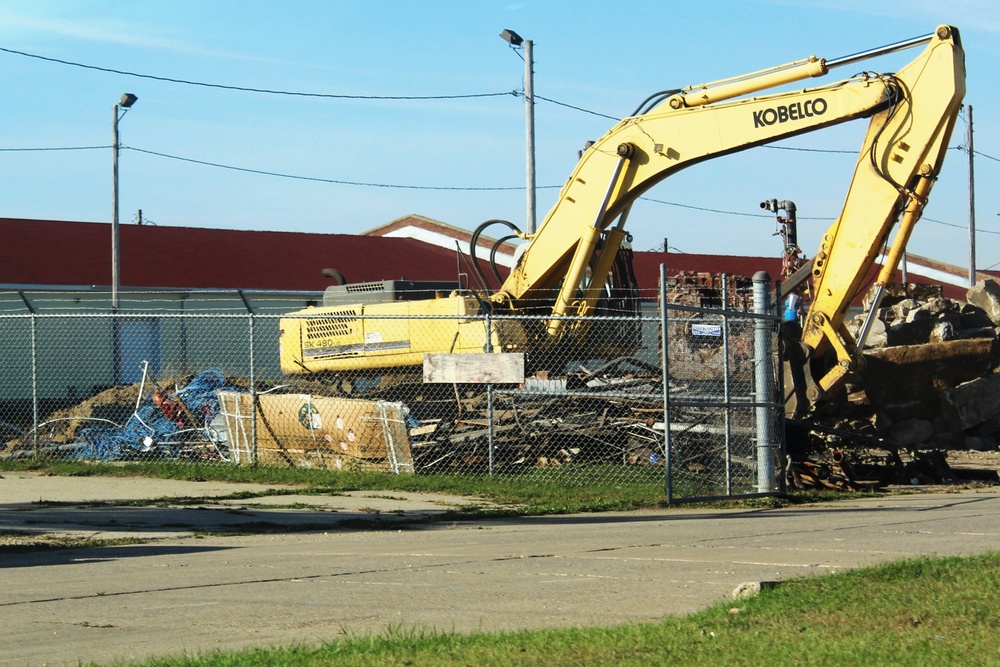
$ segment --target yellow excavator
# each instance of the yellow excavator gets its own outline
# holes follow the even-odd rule
[[[845,328],[845,316],[884,247],[889,247],[876,283],[878,294],[893,274],[940,170],[965,92],[964,54],[957,28],[942,24],[933,33],[833,60],[813,57],[728,79],[654,94],[586,149],[536,234],[526,235],[507,221],[512,234],[529,242],[501,286],[491,293],[435,284],[429,293],[399,281],[344,285],[320,307],[289,314],[281,320],[281,369],[289,376],[328,375],[348,386],[354,377],[409,374],[421,366],[425,353],[524,352],[530,368],[543,361],[552,369],[578,349],[629,355],[639,346],[638,325],[609,333],[593,315],[637,312],[637,290],[631,269],[626,220],[635,200],[671,174],[700,162],[857,119],[871,119],[841,215],[825,233],[808,272],[813,297],[800,334],[787,355],[794,381],[787,398],[788,413],[797,416],[841,386],[860,363],[860,350],[879,302],[877,296],[857,339]],[[884,54],[924,46],[915,59],[893,74],[864,71],[839,82],[787,92],[773,90]],[[497,317],[484,327],[482,314],[544,316],[524,319]],[[597,339],[614,349],[597,350]]]

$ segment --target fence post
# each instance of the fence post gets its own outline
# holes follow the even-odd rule
[[[668,317],[666,291],[666,277],[665,266],[660,264],[659,295],[661,318],[661,338],[660,342],[661,350],[662,381],[663,391],[664,431],[664,445],[665,485],[666,500],[668,504],[672,503],[672,474],[671,463],[672,459],[670,430],[669,369],[668,338]]]
[[[722,294],[722,323],[723,365],[723,380],[725,411],[725,437],[726,495],[733,495],[732,478],[732,411],[730,378],[731,376],[729,346],[729,317],[727,313],[729,300],[728,287],[728,274],[723,273],[721,290]]]
[[[755,319],[754,352],[757,453],[757,464],[758,492],[770,493],[775,491],[775,454],[777,450],[777,440],[772,415],[776,386],[774,376],[773,351],[771,341],[771,322],[765,317],[759,317]],[[770,292],[769,290],[771,278],[767,272],[759,271],[753,275],[754,311],[757,315],[766,316],[771,314]]]
[[[256,467],[258,459],[257,424],[257,403],[255,375],[255,351],[254,347],[255,313],[251,305],[241,289],[237,291],[248,313],[249,378],[251,401],[251,441],[250,452],[251,466]]]
[[[38,376],[37,351],[37,312],[23,292],[19,290],[18,294],[28,311],[30,320],[30,345],[31,367],[32,403],[33,415],[32,419],[33,449],[35,459],[39,457],[38,427],[39,419]]]
[[[32,376],[32,387],[33,425],[32,429],[33,435],[33,444],[34,456],[36,459],[40,457],[38,436],[39,416],[38,373],[37,344],[37,314],[33,308],[30,316],[31,320],[31,354]]]
[[[488,465],[489,477],[493,478],[494,472],[494,423],[493,400],[493,382],[487,383],[487,418],[488,424],[487,428],[488,438]],[[485,314],[486,336],[485,353],[492,353],[492,324],[490,312],[488,310]]]
[[[786,398],[784,380],[784,367],[781,367],[777,374],[777,387],[778,405],[777,409],[778,419],[778,426],[780,437],[780,459],[783,473],[779,475],[779,481],[778,491],[783,494],[787,492],[787,477],[784,473],[784,467],[786,459],[786,444],[785,440],[786,426],[786,418],[784,402]],[[782,291],[782,280],[776,280],[774,289],[775,303],[778,313],[782,313],[784,300],[784,295]],[[777,346],[779,365],[784,358],[785,342],[781,334],[781,324],[779,323],[779,334],[777,338]]]

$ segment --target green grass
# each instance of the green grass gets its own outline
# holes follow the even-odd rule
[[[754,598],[716,605],[698,614],[656,622],[615,627],[463,635],[394,627],[380,636],[356,637],[315,646],[207,654],[201,657],[165,658],[138,663],[147,667],[217,667],[262,666],[315,667],[327,665],[391,666],[639,665],[739,665],[776,667],[810,665],[1000,665],[1000,606],[996,603],[1000,584],[1000,552],[965,558],[918,558],[840,574],[789,581]]]
[[[667,507],[662,469],[641,470],[629,469],[630,481],[623,483],[609,480],[608,471],[599,467],[589,469],[566,466],[555,469],[530,470],[515,476],[486,476],[447,474],[427,475],[402,475],[295,468],[226,466],[214,464],[154,463],[102,464],[58,461],[41,463],[23,462],[1,462],[1,470],[29,470],[45,474],[81,476],[142,476],[193,481],[220,481],[295,486],[294,491],[271,490],[269,496],[284,493],[307,494],[335,494],[349,491],[426,492],[475,497],[494,504],[493,509],[471,506],[462,509],[466,514],[491,515],[527,515],[636,510]],[[797,493],[783,498],[760,498],[724,503],[713,503],[713,507],[734,506],[772,507],[793,503],[816,501],[824,497],[849,498],[852,494]],[[645,478],[635,479],[640,474],[646,474]]]

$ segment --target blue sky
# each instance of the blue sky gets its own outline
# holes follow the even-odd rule
[[[0,7],[0,48],[86,65],[81,67],[0,51],[4,93],[0,111],[0,216],[105,222],[111,219],[111,108],[125,91],[140,99],[121,121],[121,222],[132,222],[138,210],[158,225],[354,234],[412,213],[469,229],[492,217],[524,225],[525,142],[523,98],[511,94],[436,100],[336,99],[233,91],[98,71],[93,67],[228,86],[334,95],[425,97],[505,93],[522,90],[524,65],[498,34],[508,27],[534,43],[536,96],[536,116],[538,219],[545,217],[586,140],[596,139],[653,92],[724,78],[815,55],[831,59],[932,32],[942,22],[960,27],[969,70],[966,103],[973,106],[978,269],[1000,264],[1000,145],[998,84],[1000,13],[992,0],[871,0],[614,3],[590,1],[493,2],[188,0],[132,2],[100,0],[5,0]],[[655,187],[633,210],[629,225],[637,249],[673,248],[690,253],[780,255],[774,218],[757,207],[764,199],[790,199],[799,206],[799,240],[809,258],[843,202],[855,156],[821,151],[855,151],[867,125],[863,121],[786,141],[795,151],[760,148],[690,168]],[[951,149],[930,204],[910,243],[910,252],[967,266],[969,188],[966,152]],[[914,50],[866,63],[862,68],[890,73],[918,54]],[[248,173],[186,161],[198,161],[303,178]],[[963,115],[950,145],[964,145],[966,128]],[[69,151],[12,151],[8,149],[96,147]],[[854,73],[835,70],[824,82]]]

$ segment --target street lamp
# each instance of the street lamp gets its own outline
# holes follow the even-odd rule
[[[137,100],[137,96],[131,93],[125,93],[113,108],[113,157],[112,214],[112,309],[116,314],[120,305],[119,291],[120,285],[120,259],[119,236],[119,195],[118,162],[120,146],[118,124],[120,119]],[[120,113],[120,109],[126,110]]]
[[[119,212],[119,194],[118,161],[120,146],[118,124],[120,119],[137,100],[137,96],[131,93],[125,93],[113,108],[113,112],[112,199],[112,315],[112,362],[113,384],[117,386],[121,381],[121,338],[120,325],[117,317],[120,305],[119,289],[120,285]],[[120,113],[120,109],[126,110]]]
[[[533,44],[531,40],[525,40],[514,31],[505,28],[500,34],[501,38],[508,42],[514,50],[523,46],[524,51],[525,73],[524,91],[525,97],[526,116],[527,194],[526,234],[534,234],[536,226],[535,206],[536,202],[535,185],[535,143],[533,77]]]

